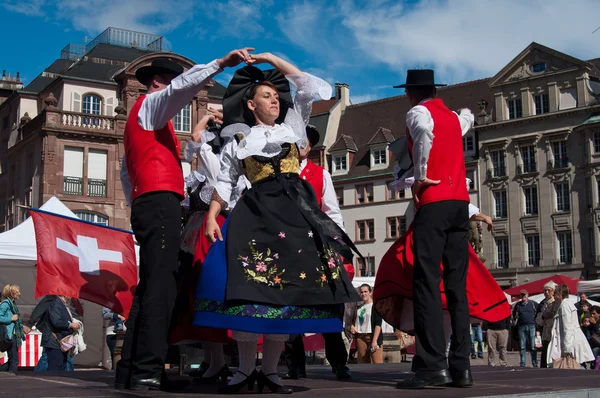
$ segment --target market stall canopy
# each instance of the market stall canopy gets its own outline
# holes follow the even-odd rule
[[[599,294],[600,292],[600,280],[594,280],[592,281],[580,281],[578,284],[578,290],[576,291],[581,292]]]
[[[547,282],[552,281],[557,284],[563,284],[567,285],[571,293],[577,293],[577,285],[580,279],[570,277],[563,275],[558,274],[553,276],[552,276],[507,289],[506,288],[505,293],[513,297],[518,297],[521,290],[527,290],[530,296],[538,294],[543,293],[544,289],[544,286]]]

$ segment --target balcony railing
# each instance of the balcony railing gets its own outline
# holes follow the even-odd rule
[[[64,178],[63,193],[67,195],[72,195],[79,196],[83,195],[83,179],[76,177],[69,177],[65,176]]]
[[[505,167],[493,167],[495,168],[491,168],[487,169],[487,177],[490,179],[494,178],[505,177],[506,175],[506,171]]]
[[[114,131],[114,127],[115,121],[114,117],[109,117],[98,115],[92,115],[81,113],[59,111],[60,117],[60,122],[62,126],[83,129],[107,131]]]
[[[96,179],[92,179],[88,178],[87,190],[87,195],[91,197],[106,197],[107,188],[106,185],[106,180]]]

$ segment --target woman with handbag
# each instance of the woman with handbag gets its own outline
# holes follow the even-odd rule
[[[76,330],[80,330],[80,324],[74,320],[68,305],[70,298],[62,296],[56,296],[50,304],[46,313],[47,321],[42,332],[42,339],[41,344],[46,352],[48,363],[48,371],[66,371],[68,355],[72,353],[77,341],[74,335]]]
[[[591,349],[579,325],[579,320],[576,307],[567,300],[569,296],[569,288],[565,285],[559,285],[555,291],[555,301],[560,303],[554,319],[551,341],[548,350],[548,362],[552,361],[552,367],[560,369],[580,369],[582,363],[594,361],[594,357]]]
[[[17,372],[19,361],[18,349],[25,338],[25,334],[29,332],[29,328],[24,326],[16,302],[20,295],[20,289],[18,285],[10,284],[4,287],[2,291],[2,300],[0,304],[0,327],[5,329],[2,334],[2,344],[8,355],[8,360],[2,365],[0,365],[0,371]]]

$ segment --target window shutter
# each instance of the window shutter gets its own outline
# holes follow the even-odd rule
[[[65,147],[64,151],[64,155],[63,176],[68,177],[83,178],[83,157],[84,153],[83,148],[69,147]]]
[[[91,179],[103,180],[106,181],[107,177],[107,152],[100,150],[90,149],[88,152],[88,178]]]
[[[80,113],[81,111],[81,96],[79,93],[73,92],[72,95],[72,100],[71,109],[73,112],[77,112]]]
[[[113,117],[114,115],[114,97],[110,97],[105,100],[105,115],[109,117]]]

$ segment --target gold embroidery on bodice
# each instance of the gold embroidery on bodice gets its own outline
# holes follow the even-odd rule
[[[276,175],[276,171],[272,164],[279,159],[279,173],[298,173],[300,165],[298,148],[296,144],[289,145],[284,144],[281,154],[276,156],[272,159],[268,159],[255,156],[245,158],[243,161],[245,169],[245,173],[249,181],[253,184],[267,177]]]

